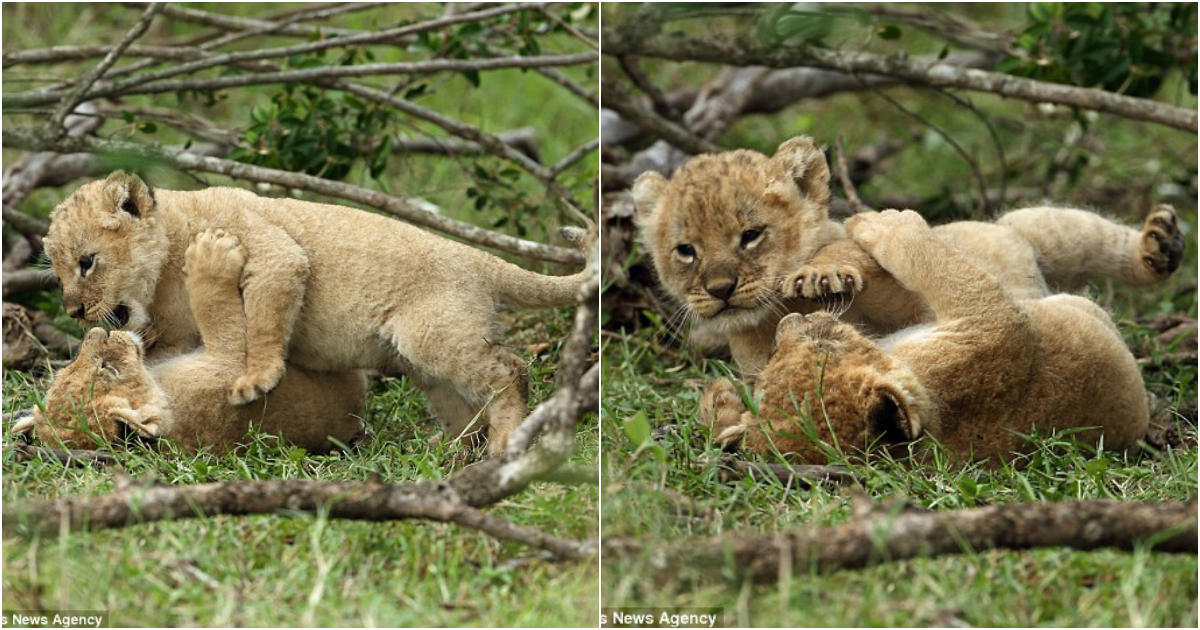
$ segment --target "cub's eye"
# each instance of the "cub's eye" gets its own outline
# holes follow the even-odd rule
[[[744,249],[760,239],[763,233],[763,231],[759,229],[751,229],[743,232],[741,237],[740,246]]]
[[[85,276],[89,270],[93,267],[96,255],[97,254],[90,254],[80,258],[79,262],[80,274],[81,276]]]
[[[695,248],[689,244],[681,244],[674,249],[679,256],[685,259],[692,259],[695,255]]]

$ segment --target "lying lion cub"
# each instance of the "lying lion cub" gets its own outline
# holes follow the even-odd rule
[[[491,452],[502,452],[508,437],[527,413],[524,363],[498,343],[494,312],[499,304],[539,307],[572,304],[585,275],[541,276],[484,252],[385,217],[349,208],[287,199],[267,199],[239,189],[213,188],[193,192],[152,190],[135,175],[118,172],[103,180],[84,185],[55,209],[44,245],[63,287],[63,299],[70,315],[88,322],[107,320],[126,330],[151,330],[153,359],[191,350],[197,345],[197,326],[187,302],[180,262],[191,234],[209,228],[221,228],[239,240],[248,258],[240,281],[248,324],[244,373],[231,380],[230,403],[245,405],[277,386],[287,363],[322,372],[374,369],[407,375],[427,393],[431,407],[452,437],[492,429]],[[577,230],[565,235],[580,246],[584,235]]]
[[[227,402],[228,384],[245,371],[246,318],[238,285],[243,275],[244,255],[237,239],[214,229],[195,235],[185,254],[186,287],[203,345],[200,349],[146,368],[140,336],[133,333],[94,328],[87,334],[76,360],[56,375],[43,410],[15,424],[14,433],[32,433],[43,442],[71,447],[91,446],[95,438],[110,440],[132,432],[145,436],[171,439],[190,449],[210,447],[220,452],[233,447],[245,438],[251,426],[315,453],[327,452],[335,446],[330,437],[348,445],[363,429],[361,420],[366,398],[366,379],[360,371],[317,375],[298,368],[292,368],[273,392],[254,404],[234,406]]]
[[[901,331],[875,342],[828,313],[790,314],[779,322],[774,350],[757,383],[758,414],[748,411],[727,379],[711,386],[701,403],[701,418],[712,426],[716,441],[765,454],[777,449],[805,463],[825,463],[826,457],[814,437],[849,452],[877,443],[888,445],[930,435],[961,458],[1004,460],[1031,447],[1018,434],[1087,427],[1074,437],[1115,450],[1132,448],[1146,433],[1150,406],[1137,364],[1108,316],[1101,308],[1080,296],[1058,295],[1037,299],[1017,299],[975,261],[937,235],[916,212],[888,212],[855,216],[845,222],[849,236],[905,287],[927,300],[936,321]]]
[[[920,297],[900,286],[846,236],[844,226],[828,218],[830,176],[824,153],[806,136],[785,141],[771,158],[746,149],[696,157],[680,168],[669,181],[656,173],[642,174],[632,188],[641,238],[651,256],[662,286],[700,323],[727,334],[733,358],[748,381],[753,379],[766,362],[779,318],[790,312],[810,313],[823,307],[819,300],[837,298],[846,309],[842,318],[881,334],[930,319],[929,307]],[[1037,297],[1056,291],[1075,291],[1092,279],[1114,279],[1133,286],[1148,285],[1168,277],[1180,264],[1184,243],[1174,211],[1168,206],[1157,206],[1138,231],[1083,210],[1043,207],[1015,210],[990,223],[964,221],[935,228],[946,241],[997,276],[1016,296]]]

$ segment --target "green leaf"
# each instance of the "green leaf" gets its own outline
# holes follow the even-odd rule
[[[894,40],[899,39],[902,35],[902,31],[898,26],[891,24],[886,24],[878,26],[878,34],[881,39],[888,40]]]
[[[639,448],[650,440],[651,433],[651,429],[649,421],[644,411],[639,411],[633,417],[626,419],[623,425],[623,429],[626,436],[635,448]]]
[[[149,134],[153,134],[157,132],[157,125],[153,122],[147,121],[143,121],[138,123],[138,130],[144,133]]]

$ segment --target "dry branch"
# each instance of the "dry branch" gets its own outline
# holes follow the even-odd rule
[[[12,448],[15,461],[20,462],[42,460],[48,460],[57,461],[67,467],[92,465],[103,466],[115,465],[119,462],[112,454],[101,451],[91,450],[50,448],[21,443],[17,443]]]
[[[414,201],[347,184],[302,174],[254,166],[228,160],[122,142],[104,140],[92,137],[51,139],[30,129],[15,129],[10,127],[3,130],[3,146],[28,150],[51,150],[61,153],[118,151],[141,155],[175,165],[179,168],[223,175],[233,178],[269,183],[351,201],[375,208],[416,224],[459,237],[471,242],[537,260],[578,264],[584,258],[578,251],[529,241],[494,232],[424,210]]]
[[[905,559],[977,552],[989,549],[1020,549],[1062,547],[1084,550],[1107,548],[1130,550],[1141,546],[1164,552],[1197,553],[1197,502],[1193,501],[1152,504],[1105,500],[1007,505],[942,512],[909,512],[880,509],[842,525],[758,534],[739,534],[704,540],[691,540],[665,545],[630,539],[605,539],[602,550],[607,561],[644,559],[648,565],[668,576],[684,567],[704,570],[731,567],[748,578],[763,580],[779,579],[782,566],[803,573],[859,568]]]
[[[746,39],[668,35],[641,36],[638,29],[604,28],[603,45],[606,54],[643,56],[676,61],[696,61],[742,66],[758,65],[779,68],[803,66],[837,70],[857,75],[879,75],[895,77],[914,84],[932,87],[952,87],[991,93],[1037,103],[1052,103],[1098,111],[1136,120],[1148,121],[1187,131],[1197,132],[1198,115],[1196,111],[1100,90],[1038,81],[994,72],[958,68],[942,63],[923,63],[902,55],[879,55],[867,53],[848,53],[805,46],[771,47]]]

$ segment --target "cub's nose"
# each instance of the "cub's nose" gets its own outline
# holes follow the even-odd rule
[[[705,285],[706,292],[712,296],[723,301],[727,301],[731,297],[735,290],[737,285],[737,278],[731,279],[723,279],[714,281]]]
[[[68,315],[75,319],[84,319],[86,312],[85,306],[83,305],[82,301],[64,298],[63,303]]]

